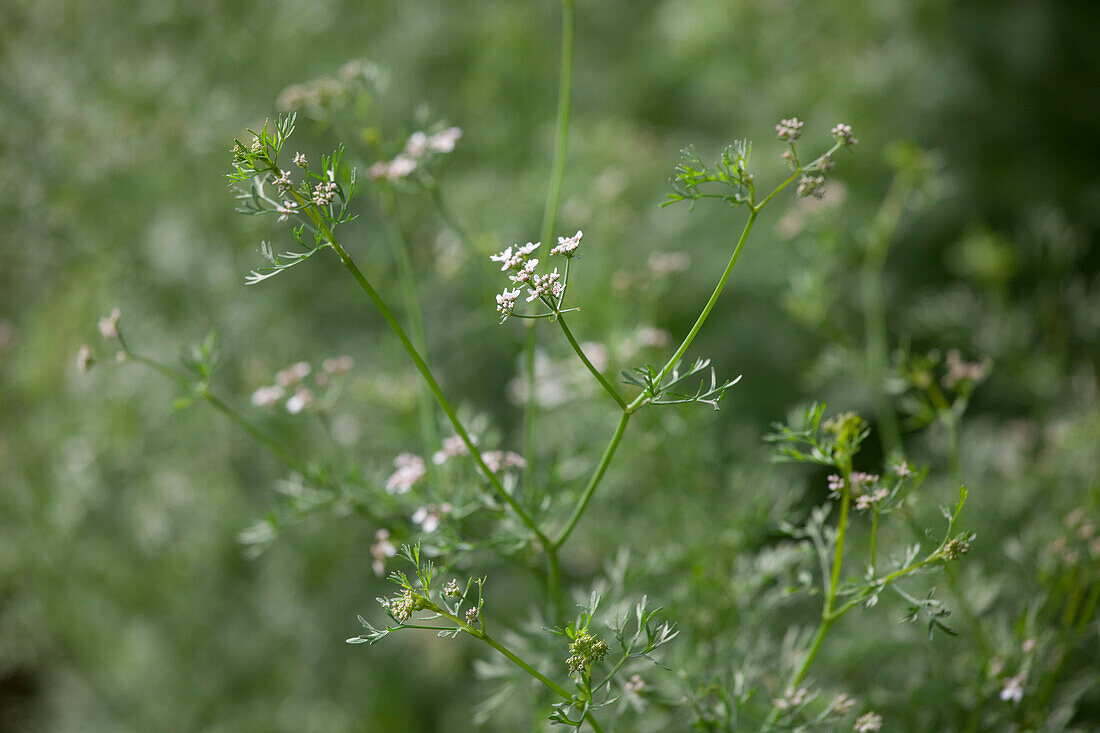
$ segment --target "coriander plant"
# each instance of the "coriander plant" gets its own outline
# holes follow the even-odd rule
[[[285,273],[317,257],[334,257],[398,341],[420,378],[416,401],[422,442],[395,456],[392,473],[373,473],[304,451],[274,435],[216,391],[212,379],[220,351],[213,332],[177,368],[135,349],[126,339],[117,309],[98,324],[103,339],[118,342],[117,362],[143,364],[181,387],[178,409],[203,401],[245,431],[291,471],[279,510],[240,535],[253,554],[274,540],[279,525],[324,509],[357,514],[375,535],[364,563],[394,588],[358,617],[362,631],[346,641],[371,647],[396,634],[434,633],[442,639],[468,638],[487,647],[483,673],[502,683],[476,708],[475,719],[488,720],[516,689],[541,721],[573,730],[697,729],[709,731],[879,729],[883,718],[853,695],[813,676],[814,663],[848,614],[864,614],[867,635],[883,620],[876,607],[887,592],[902,600],[906,620],[953,635],[946,606],[915,578],[952,567],[975,541],[960,520],[967,493],[961,481],[957,441],[949,457],[958,498],[943,508],[944,529],[929,535],[912,510],[925,473],[909,464],[896,431],[881,456],[863,457],[871,426],[855,412],[828,413],[817,403],[767,435],[779,458],[821,473],[822,501],[779,503],[786,513],[766,529],[777,536],[771,552],[744,559],[720,592],[741,618],[780,627],[799,597],[816,609],[808,628],[793,620],[781,644],[749,639],[752,626],[721,628],[712,641],[682,633],[659,591],[643,592],[645,560],[623,555],[598,570],[563,568],[562,556],[610,472],[638,413],[661,412],[649,424],[659,429],[668,410],[718,409],[725,395],[742,384],[735,365],[717,364],[693,351],[758,224],[792,190],[798,198],[822,199],[839,159],[859,143],[846,123],[831,126],[831,144],[814,154],[802,149],[803,121],[792,117],[775,125],[776,139],[755,148],[783,158],[789,172],[773,182],[754,172],[750,140],[735,140],[710,164],[690,146],[673,172],[667,205],[717,202],[741,228],[707,298],[702,292],[695,322],[659,362],[632,364],[614,379],[605,361],[579,339],[572,320],[587,304],[569,292],[570,279],[584,278],[585,251],[601,245],[590,236],[558,231],[571,112],[574,3],[564,0],[555,146],[542,221],[531,227],[533,242],[503,244],[482,263],[502,289],[478,316],[502,329],[522,328],[525,395],[522,434],[513,445],[458,408],[431,366],[420,297],[398,211],[398,191],[424,197],[472,253],[479,248],[447,204],[442,179],[463,132],[437,120],[406,136],[349,137],[315,160],[296,147],[294,133],[307,120],[339,137],[345,115],[370,114],[369,106],[341,103],[384,93],[385,75],[374,65],[353,62],[335,79],[290,88],[280,103],[287,111],[232,143],[229,178],[240,213],[271,220],[270,238],[259,243],[260,262],[244,279],[248,285],[272,288]],[[602,450],[574,449],[585,475],[577,482],[535,467],[561,458],[540,453],[538,342],[561,338],[587,373],[616,423]],[[253,406],[315,416],[327,429],[353,363],[348,356],[290,365],[252,393]],[[954,436],[968,397],[989,367],[947,354],[948,397],[927,374],[935,364],[901,360],[896,368],[910,373],[902,402],[915,430],[938,421]],[[542,596],[527,619],[507,617],[497,588],[483,568],[504,564],[537,578]],[[348,225],[362,214],[387,231],[395,265],[395,283],[381,282]],[[619,541],[644,556],[645,538],[623,537]],[[872,349],[880,374],[888,369],[881,342]],[[78,355],[81,369],[90,368],[96,357],[87,346]],[[888,395],[879,412],[893,414]],[[401,305],[389,300],[393,284]]]

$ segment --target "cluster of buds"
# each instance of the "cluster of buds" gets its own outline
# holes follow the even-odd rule
[[[962,360],[960,352],[953,348],[947,353],[945,362],[946,372],[942,380],[943,384],[949,389],[955,389],[964,384],[976,384],[982,381],[989,372],[990,364],[988,360],[977,362],[967,362]]]
[[[811,176],[807,175],[801,177],[797,190],[798,196],[805,198],[811,197],[817,199],[823,198],[825,193],[825,180],[824,176]]]
[[[406,623],[414,612],[419,609],[420,604],[420,600],[412,590],[405,588],[399,597],[387,600],[386,607],[393,618],[400,623]]]
[[[857,733],[873,733],[880,730],[882,725],[883,720],[881,716],[873,712],[867,712],[856,720],[853,729]]]
[[[582,231],[578,230],[576,234],[571,237],[559,237],[557,246],[553,247],[550,251],[550,255],[564,255],[567,257],[572,257],[579,245],[581,239],[583,235]]]
[[[858,144],[859,140],[852,136],[852,129],[849,124],[839,123],[832,128],[831,133],[841,145],[850,146]]]
[[[480,616],[479,611],[476,607],[471,607],[466,610],[465,618],[467,625],[472,626],[479,623]]]
[[[794,689],[788,688],[783,697],[773,699],[773,703],[774,707],[782,711],[796,708],[800,706],[805,702],[808,692],[805,688]]]
[[[871,492],[862,494],[856,497],[856,508],[862,511],[874,507],[881,506],[882,502],[889,496],[889,490],[885,488],[879,488]]]
[[[856,700],[845,693],[841,693],[835,698],[830,706],[830,713],[839,717],[847,715],[856,704]]]
[[[445,584],[444,589],[444,594],[449,597],[456,598],[461,595],[457,579],[452,579]]]
[[[482,458],[486,465],[493,474],[498,473],[502,470],[511,469],[521,469],[526,467],[526,461],[522,456],[511,451],[503,451],[495,450],[483,453]]]
[[[593,663],[601,660],[606,656],[608,649],[607,644],[586,631],[581,631],[571,643],[569,649],[570,653],[567,664],[571,674],[587,674]]]
[[[782,119],[775,127],[776,132],[779,139],[789,142],[794,142],[800,138],[804,123],[795,117],[787,119]]]
[[[435,465],[442,465],[451,459],[456,457],[469,455],[469,449],[464,439],[458,435],[452,435],[443,440],[442,449],[433,454],[432,461]],[[471,436],[472,442],[476,444],[477,440],[476,436]]]
[[[560,280],[561,276],[556,267],[552,272],[544,275],[532,274],[531,279],[531,287],[528,291],[529,295],[526,300],[532,302],[537,299],[553,297],[555,299],[560,299],[564,292],[564,285]]]
[[[960,535],[947,542],[942,552],[942,556],[949,561],[957,560],[969,551],[970,543],[970,536],[966,535]]]
[[[338,187],[336,183],[332,181],[317,183],[314,188],[312,199],[315,204],[319,206],[325,206],[330,204],[338,191]]]

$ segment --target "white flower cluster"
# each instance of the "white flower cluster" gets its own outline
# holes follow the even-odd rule
[[[396,181],[409,175],[415,171],[421,158],[428,153],[448,154],[454,151],[457,141],[463,136],[459,127],[451,127],[431,135],[418,131],[411,134],[407,141],[403,152],[390,161],[380,161],[368,168],[368,175],[375,180],[382,179]]]
[[[396,548],[390,540],[390,534],[387,529],[381,528],[375,533],[375,542],[371,545],[370,550],[372,557],[372,568],[377,576],[382,577],[385,571],[385,559],[396,556]]]
[[[446,502],[439,504],[430,504],[418,508],[412,516],[412,521],[416,524],[420,526],[425,533],[432,533],[438,528],[443,517],[452,511],[452,505]]]
[[[583,234],[579,229],[573,237],[559,237],[557,246],[553,247],[550,251],[550,255],[564,255],[571,258],[578,247]]]
[[[859,140],[852,137],[852,129],[850,125],[839,123],[832,128],[831,133],[842,145],[848,146],[858,144]]]
[[[408,453],[401,453],[394,460],[395,471],[387,480],[385,488],[388,493],[395,494],[405,494],[426,475],[426,467],[424,459],[420,456]]]
[[[314,372],[311,363],[304,361],[299,361],[276,373],[274,380],[275,384],[262,386],[255,390],[250,399],[256,407],[268,407],[276,404],[286,396],[291,395],[286,399],[285,408],[291,414],[299,414],[313,405],[316,400],[314,392],[302,382]],[[316,386],[325,387],[329,384],[329,376],[345,375],[353,365],[352,357],[346,355],[336,358],[325,359],[322,364],[322,372],[315,376]]]
[[[284,200],[281,204],[276,206],[275,211],[280,215],[277,219],[278,222],[286,221],[288,217],[297,213],[297,208],[295,202],[288,200]]]
[[[520,468],[525,468],[527,464],[525,459],[521,456],[511,451],[489,451],[482,454],[482,458],[489,470],[495,474],[505,469]]]
[[[432,462],[437,465],[442,465],[452,458],[469,455],[469,450],[464,440],[458,435],[453,435],[444,439],[442,449],[433,454],[432,458]],[[477,441],[476,438],[471,435],[471,439],[476,445]]]
[[[778,137],[782,140],[792,142],[800,138],[804,123],[796,118],[790,118],[788,119],[782,119],[775,127]]]
[[[109,340],[113,340],[118,338],[118,325],[121,317],[121,313],[120,309],[116,307],[111,311],[110,315],[99,319],[98,324],[98,330],[103,338]]]
[[[541,298],[553,298],[557,303],[551,306],[556,310],[560,305],[567,285],[556,267],[552,272],[542,275],[535,273],[540,260],[530,256],[541,246],[541,242],[529,242],[523,245],[511,245],[501,252],[490,256],[492,262],[501,263],[501,272],[507,272],[512,284],[528,286],[526,302],[532,302]],[[512,315],[520,292],[520,288],[506,289],[496,296],[497,310],[502,316],[502,322]],[[573,257],[584,233],[578,230],[572,237],[559,237],[557,246],[550,250],[550,256],[563,255],[569,258]]]
[[[319,206],[325,206],[331,203],[337,192],[338,188],[337,184],[332,181],[317,183],[314,189],[312,199],[315,204]]]
[[[291,178],[291,172],[287,170],[281,170],[279,175],[272,180],[272,183],[281,190],[285,192],[293,188],[294,184]]]
[[[853,726],[853,730],[857,733],[873,733],[880,730],[883,720],[881,716],[873,712],[868,712],[858,718]]]

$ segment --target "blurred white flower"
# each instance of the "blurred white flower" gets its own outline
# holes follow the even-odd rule
[[[264,386],[257,389],[251,396],[251,401],[253,405],[261,407],[270,406],[278,402],[285,395],[285,390],[282,386],[276,385]]]
[[[120,309],[116,307],[111,312],[109,316],[99,319],[98,324],[98,329],[102,337],[109,340],[118,339],[118,326],[121,315]]]
[[[386,491],[392,494],[405,494],[421,479],[426,475],[426,466],[423,458],[417,455],[408,453],[401,453],[394,460],[394,465],[397,470],[389,477],[385,485]]]

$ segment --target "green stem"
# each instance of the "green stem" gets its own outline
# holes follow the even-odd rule
[[[564,334],[572,347],[586,367],[600,383],[603,388],[615,401],[624,411],[628,409],[628,405],[625,401],[591,362],[585,354],[573,335],[565,322],[564,317],[559,314],[556,319]]]
[[[556,222],[561,196],[568,140],[568,134],[571,106],[572,63],[574,30],[574,0],[563,0],[560,60],[560,68],[555,145],[546,201],[540,230],[542,242],[549,248]],[[528,398],[524,406],[524,443],[525,457],[528,463],[527,478],[529,485],[533,485],[535,473],[536,445],[536,418],[537,414],[536,393],[535,357],[537,341],[534,321],[528,323],[524,349],[524,362],[526,370],[527,392]]]
[[[739,240],[723,273],[710,298],[704,307],[693,326],[679,347],[662,369],[656,381],[659,385],[680,360],[691,344],[707,319],[718,300],[738,260],[759,213],[759,207],[752,209]],[[641,405],[645,398],[645,393],[638,396],[626,409],[632,410]]]
[[[571,107],[571,93],[574,28],[574,0],[562,0],[562,17],[559,90],[556,127],[555,149],[541,229],[541,241],[550,248],[560,203],[566,158]]]
[[[583,514],[596,489],[603,477],[610,463],[621,440],[632,413],[624,410],[620,418],[613,435],[605,450],[602,458],[572,512],[564,528],[553,543],[553,548],[560,548],[568,538]]]
[[[230,406],[212,393],[206,385],[196,385],[185,376],[172,368],[153,359],[132,352],[120,338],[120,343],[128,358],[151,368],[195,395],[201,398],[235,424],[241,428],[251,437],[271,451],[289,468],[300,473],[304,476],[310,476],[311,472],[306,465],[294,456],[292,452],[275,439],[265,433]]]
[[[496,475],[487,466],[480,452],[437,383],[430,369],[392,312],[344,249],[332,235],[331,231],[325,231],[324,234],[343,264],[379,311],[404,347],[429,388],[436,401],[447,416],[459,436],[495,491],[505,503],[509,505],[523,524],[528,527],[548,553],[552,545],[549,539],[539,528],[529,513],[506,491]]]

